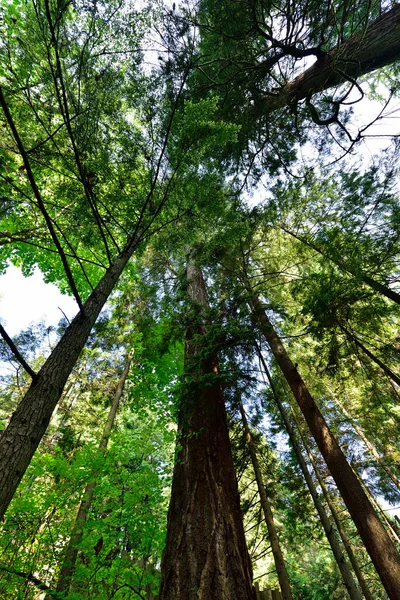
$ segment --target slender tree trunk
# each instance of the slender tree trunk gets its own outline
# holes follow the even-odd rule
[[[187,600],[195,598],[199,600],[253,600],[252,571],[244,534],[238,489],[231,452],[222,387],[218,377],[218,363],[216,355],[205,340],[206,328],[202,320],[202,312],[207,309],[208,303],[204,280],[200,271],[189,256],[187,269],[188,293],[192,305],[196,306],[197,317],[187,331],[185,351],[185,390],[182,394],[178,420],[177,452],[168,517],[166,545],[161,563],[162,577],[159,600]]]
[[[292,425],[288,417],[286,410],[277,393],[274,386],[267,366],[263,356],[259,348],[257,348],[259,356],[268,379],[272,392],[291,442],[294,451],[316,509],[320,518],[322,525],[341,574],[342,580],[351,600],[361,600],[361,594],[355,583],[349,566],[344,557],[338,537],[321,501],[319,495],[305,461],[300,447],[295,436]]]
[[[347,462],[346,458],[329,428],[315,401],[288,355],[282,342],[265,312],[262,304],[255,294],[246,278],[244,282],[249,295],[249,301],[254,317],[271,349],[279,366],[291,389],[341,494],[390,599],[395,600],[400,600],[400,557],[388,534],[374,510],[357,477]]]
[[[366,600],[374,600],[369,589],[354,553],[352,547],[340,520],[327,488],[325,484],[309,447],[306,441],[293,409],[291,410],[303,445],[311,463],[327,504],[332,515],[346,551]]]
[[[372,442],[368,438],[362,430],[357,424],[345,407],[338,401],[336,397],[332,396],[333,400],[335,404],[342,413],[349,421],[354,429],[358,435],[362,440],[367,448],[371,456],[376,460],[378,464],[385,472],[392,481],[396,487],[400,490],[400,481],[396,475],[391,471],[385,463],[384,460]]]
[[[274,519],[270,503],[267,496],[258,459],[255,445],[249,428],[248,423],[241,399],[239,397],[238,404],[244,429],[245,437],[256,479],[261,505],[263,511],[275,564],[277,574],[282,594],[283,600],[293,600],[288,575],[275,525]]]
[[[260,114],[269,114],[283,107],[294,104],[315,94],[347,81],[351,81],[396,61],[400,58],[400,5],[396,3],[394,7],[380,16],[340,45],[323,54],[313,65],[281,88],[275,93],[267,95],[253,107],[253,113]]]
[[[75,375],[69,377],[68,384],[64,389],[59,401],[54,410],[51,417],[51,421],[53,422],[55,417],[58,413],[64,406],[65,402],[70,399],[71,392],[73,389],[76,382],[83,370],[85,366],[81,366]],[[47,446],[50,451],[54,448],[56,442],[60,432],[61,428],[67,420],[64,414],[56,430],[47,442]],[[76,401],[77,395],[69,402],[68,408],[67,406],[66,415],[70,412],[72,407]]]
[[[12,417],[9,424],[0,437],[0,518],[2,518],[46,430],[53,412],[63,391],[66,382],[100,312],[134,250],[135,246],[132,242],[127,244],[126,248],[113,262],[84,305],[84,310],[78,313],[51,354],[42,367]]]
[[[92,503],[96,483],[95,481],[86,485],[73,528],[65,553],[56,588],[60,598],[66,597],[69,591],[70,586],[77,558],[79,544],[82,538],[84,526]],[[107,447],[110,435],[114,424],[117,411],[123,392],[126,380],[130,367],[132,358],[128,355],[126,364],[119,380],[118,384],[103,432],[99,447],[102,451]]]
[[[364,345],[355,335],[351,333],[345,328],[341,327],[342,330],[357,347],[376,364],[381,368],[383,372],[399,386],[400,386],[400,377],[395,373],[388,367],[376,356],[367,348]]]
[[[391,289],[358,270],[357,270],[346,263],[347,262],[326,253],[314,243],[307,240],[283,226],[280,226],[281,229],[293,237],[320,254],[338,266],[344,271],[352,275],[382,295],[386,296],[389,299],[398,304],[400,304],[400,294]]]

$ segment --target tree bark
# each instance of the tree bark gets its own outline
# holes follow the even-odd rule
[[[400,600],[400,556],[367,497],[356,475],[351,468],[318,407],[297,370],[296,366],[291,361],[281,340],[275,331],[260,301],[254,293],[247,278],[244,282],[249,295],[249,302],[254,316],[280,368],[290,387],[341,494],[388,595],[391,600]]]
[[[352,547],[344,529],[338,515],[327,488],[322,478],[315,460],[302,432],[293,410],[293,414],[302,443],[312,465],[320,487],[321,488],[327,504],[334,520],[338,531],[343,543],[356,576],[366,600],[374,600],[366,582],[354,553]]]
[[[333,554],[341,574],[342,580],[351,600],[361,600],[361,595],[355,583],[349,566],[342,552],[339,539],[320,499],[319,495],[305,461],[301,449],[294,433],[292,425],[288,417],[286,410],[281,402],[273,384],[269,371],[262,354],[259,348],[257,348],[259,356],[268,379],[274,398],[279,410],[301,470],[314,503]]]
[[[67,380],[99,314],[135,248],[135,244],[131,240],[109,268],[84,305],[84,310],[78,313],[40,370],[23,399],[13,414],[9,424],[0,437],[0,519],[2,518],[46,430],[53,412],[60,398]]]
[[[240,397],[238,403],[243,425],[245,435],[245,439],[248,447],[256,479],[261,505],[263,511],[275,564],[277,574],[283,600],[293,600],[293,598],[285,563],[276,529],[273,515],[271,507],[265,488],[254,442],[249,428],[245,412]]]
[[[168,516],[167,537],[161,565],[162,577],[159,600],[186,600],[195,598],[199,600],[253,600],[252,571],[244,534],[238,489],[231,452],[222,387],[218,377],[219,373],[217,355],[205,343],[206,328],[201,316],[208,304],[204,280],[200,271],[189,256],[187,268],[188,294],[192,305],[196,307],[197,317],[187,331],[185,349],[185,389],[181,398],[178,421],[177,451]]]
[[[312,249],[314,250],[341,268],[345,272],[349,273],[382,295],[394,302],[400,305],[400,294],[365,274],[348,265],[346,261],[336,258],[326,253],[314,243],[306,240],[300,236],[283,226],[279,226],[282,230]]]
[[[315,94],[347,81],[351,81],[396,61],[400,59],[400,5],[396,4],[392,9],[381,15],[360,32],[355,34],[342,44],[332,49],[316,60],[313,65],[281,88],[275,93],[267,96],[262,100],[256,103],[252,111],[257,114],[269,114],[283,107],[292,105]]]
[[[78,553],[78,547],[83,535],[83,531],[92,502],[96,483],[94,481],[86,485],[73,528],[68,544],[65,551],[64,558],[57,583],[56,590],[60,598],[66,597],[68,594],[75,566]],[[131,364],[132,358],[128,355],[126,364],[118,383],[103,432],[101,440],[99,444],[99,449],[103,450],[107,447],[111,432],[114,425],[116,415],[122,395]]]

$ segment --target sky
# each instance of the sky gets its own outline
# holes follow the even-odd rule
[[[57,325],[59,320],[63,317],[63,311],[70,321],[77,312],[77,305],[73,298],[62,294],[54,284],[46,284],[40,271],[36,270],[33,276],[27,278],[23,276],[20,269],[10,264],[5,274],[0,276],[0,320],[9,335],[14,336],[22,329],[26,329],[29,325],[44,320],[47,325]]]

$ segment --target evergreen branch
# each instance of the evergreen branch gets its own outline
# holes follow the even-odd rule
[[[63,265],[70,287],[79,307],[80,311],[83,311],[83,304],[79,294],[69,265],[66,256],[54,229],[51,219],[47,211],[32,171],[29,158],[18,132],[8,106],[1,87],[0,88],[0,103],[7,121],[9,123],[12,133],[22,158],[30,184],[40,210],[44,218],[50,234],[57,249]]]
[[[102,239],[110,266],[112,262],[109,246],[103,228],[104,222],[99,213],[94,200],[91,188],[87,180],[85,169],[82,163],[71,125],[66,88],[64,81],[62,67],[58,49],[58,44],[55,32],[55,25],[52,20],[50,10],[49,2],[45,0],[45,10],[51,36],[51,43],[54,50],[56,62],[56,71],[52,63],[50,50],[51,46],[46,43],[47,53],[47,58],[51,73],[58,103],[69,136],[73,151],[74,157],[79,173],[80,180],[82,184],[88,203],[93,215],[101,237]]]

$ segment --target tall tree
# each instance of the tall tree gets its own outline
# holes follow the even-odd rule
[[[339,540],[326,512],[315,485],[308,469],[299,444],[295,436],[294,430],[284,406],[275,388],[267,365],[259,347],[258,353],[273,393],[273,395],[291,442],[292,446],[316,508],[326,535],[334,555],[344,583],[350,597],[353,600],[360,599],[360,594],[355,584],[351,571],[340,546]]]
[[[283,600],[292,600],[292,594],[288,575],[280,543],[277,532],[271,507],[265,488],[263,481],[259,462],[257,456],[255,444],[252,437],[243,405],[239,397],[238,403],[243,425],[246,441],[249,451],[257,483],[257,487],[259,492],[261,504],[268,531],[270,541]]]
[[[249,299],[254,315],[267,342],[294,395],[323,456],[353,519],[390,598],[398,599],[400,586],[400,558],[386,531],[369,501],[357,477],[351,468],[319,409],[304,383],[295,366],[288,356],[283,344],[267,316],[260,301],[255,295],[247,280],[245,286],[249,295]]]
[[[192,309],[187,318],[191,321],[186,335],[184,388],[180,400],[178,423],[177,450],[168,516],[167,539],[162,561],[162,580],[159,596],[161,600],[186,598],[196,596],[203,599],[225,597],[233,600],[238,597],[252,599],[254,595],[252,587],[252,572],[244,535],[237,484],[232,457],[222,388],[219,378],[218,359],[214,348],[208,346],[206,317],[208,302],[203,276],[195,261],[192,250],[188,248],[187,279],[187,292]]]
[[[96,483],[97,482],[93,481],[85,487],[72,532],[67,546],[65,552],[65,556],[57,582],[56,589],[60,597],[67,596],[74,570],[78,552],[78,547],[83,535],[83,528],[92,504]],[[99,449],[104,451],[107,447],[112,429],[113,428],[119,404],[122,396],[132,360],[132,357],[128,355],[125,366],[118,383],[99,445]]]

